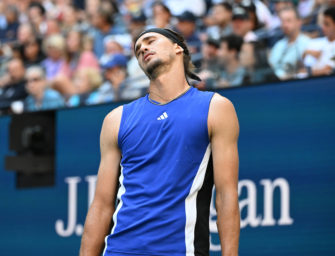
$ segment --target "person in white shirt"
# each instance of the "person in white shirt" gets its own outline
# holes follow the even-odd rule
[[[335,6],[327,9],[323,12],[322,29],[325,36],[326,37],[313,39],[308,46],[304,54],[304,64],[307,68],[307,71],[309,75],[313,76],[328,75],[334,72],[335,66]]]

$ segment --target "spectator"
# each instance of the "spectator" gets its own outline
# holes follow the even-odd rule
[[[114,22],[113,17],[109,11],[101,8],[97,8],[99,9],[92,15],[92,24],[94,28],[91,34],[92,38],[94,38],[94,52],[99,59],[102,55],[104,50],[104,47],[103,42],[105,37],[109,35],[113,35],[122,34],[123,32],[122,30],[115,26],[114,27]]]
[[[221,73],[221,69],[219,63],[218,54],[220,46],[220,45],[219,41],[212,39],[209,38],[202,46],[202,59],[201,63],[200,70],[197,72],[202,81],[196,85],[197,88],[203,90],[207,88],[214,88],[216,87],[215,83],[218,79],[219,78]]]
[[[101,87],[102,82],[102,78],[98,69],[90,67],[84,67],[78,70],[77,70],[72,81],[75,92],[75,94],[69,98],[68,102],[68,106],[74,107],[84,105],[89,105],[98,103],[98,97],[97,88]]]
[[[7,23],[5,14],[5,10],[6,4],[5,5],[4,1],[0,1],[0,29],[2,29],[6,28]]]
[[[178,22],[176,26],[176,30],[181,33],[182,36],[184,37],[191,55],[192,56],[192,60],[195,65],[197,61],[200,61],[201,55],[201,45],[202,43],[199,37],[199,35],[196,29],[197,29],[196,24],[196,17],[191,12],[187,11],[178,16],[177,15]]]
[[[23,61],[26,68],[30,66],[37,65],[39,65],[45,58],[45,56],[42,50],[42,43],[40,39],[36,37],[31,37],[28,41],[21,46],[21,56]]]
[[[257,12],[256,6],[253,1],[247,0],[241,2],[241,6],[246,9],[248,13],[252,23],[252,27],[251,29],[252,31],[256,31],[263,28],[264,26],[264,25],[260,20],[258,17]]]
[[[232,25],[234,34],[239,36],[243,38],[244,42],[246,42],[257,41],[257,37],[255,33],[252,31],[253,27],[253,22],[248,11],[243,7],[241,6],[236,6],[233,10]]]
[[[128,27],[128,30],[132,38],[135,34],[137,34],[145,30],[146,24],[147,19],[144,13],[144,12],[141,11],[139,14],[132,14],[130,20]]]
[[[103,65],[107,63],[113,55],[118,54],[124,54],[124,50],[121,44],[116,41],[113,37],[106,37],[104,41],[104,50],[105,48],[104,54],[100,57],[99,61],[100,65]]]
[[[59,34],[63,31],[61,31],[60,23],[57,19],[53,18],[48,18],[46,21],[46,27],[45,36],[47,37],[51,35]]]
[[[48,88],[45,74],[43,68],[39,66],[32,66],[27,69],[26,74],[26,78],[27,82],[26,85],[26,89],[29,94],[25,101],[25,110],[30,111],[34,111],[52,109],[59,108],[64,106],[64,101],[62,97],[58,92]]]
[[[243,81],[245,74],[245,69],[240,65],[239,58],[239,54],[243,43],[243,39],[239,36],[235,35],[231,35],[222,38],[220,44],[219,54],[220,62],[224,65],[224,69],[221,73],[221,75],[216,85],[216,88],[232,87],[241,85]]]
[[[98,91],[98,102],[101,103],[121,100],[132,99],[140,96],[140,91],[136,88],[131,87],[127,82],[127,59],[124,55],[120,54],[115,54],[103,67],[104,71],[105,81]]]
[[[257,19],[259,23],[265,25],[266,29],[270,29],[271,27],[272,22],[273,18],[271,13],[269,9],[265,3],[264,2],[266,1],[256,0],[235,0],[235,4],[236,3],[245,7],[248,9],[251,8],[254,13],[255,17],[253,18],[252,16],[252,20],[253,20]]]
[[[15,41],[17,38],[17,31],[19,26],[19,22],[18,17],[19,19],[19,13],[17,8],[13,5],[8,5],[10,6],[7,6],[5,14],[6,20],[6,27],[2,29],[0,27],[0,40],[1,42],[5,42],[7,43]]]
[[[280,27],[280,21],[279,14],[282,9],[287,8],[295,8],[294,1],[290,0],[271,0],[274,4],[274,13],[272,19],[271,29],[275,29]]]
[[[279,16],[281,21],[281,28],[285,36],[285,37],[277,42],[272,49],[269,58],[269,62],[274,71],[276,75],[280,80],[284,80],[288,79],[295,78],[297,74],[302,67],[302,57],[305,50],[310,40],[309,38],[301,33],[301,27],[302,23],[298,13],[295,9],[291,8],[284,8],[279,12]]]
[[[304,59],[304,63],[307,68],[308,74],[313,76],[328,75],[334,72],[335,66],[335,6],[330,8],[326,9],[323,13],[322,29],[325,37],[312,40],[304,53],[305,57]]]
[[[266,47],[260,42],[249,42],[243,44],[241,49],[240,56],[240,61],[241,65],[245,68],[246,72],[243,82],[243,85],[246,85],[258,83],[278,81],[274,73],[268,63]]]
[[[28,16],[29,20],[33,26],[34,32],[41,36],[43,36],[46,32],[47,28],[46,21],[46,13],[45,9],[41,3],[37,2],[31,2],[28,8]]]
[[[153,15],[152,19],[152,25],[147,28],[153,27],[164,28],[172,28],[171,22],[172,18],[172,16],[169,8],[161,2],[154,2],[154,3],[152,7],[152,11]]]
[[[26,98],[27,94],[25,90],[25,81],[24,77],[25,73],[25,69],[23,63],[21,59],[13,59],[8,62],[7,67],[7,73],[0,78],[0,109],[5,112],[8,112],[13,101],[23,100]]]
[[[84,50],[83,40],[84,41],[83,35],[80,31],[72,30],[67,34],[66,40],[65,60],[62,65],[59,72],[69,78],[72,78],[73,74],[78,70],[84,67],[89,67],[99,69],[98,61],[93,52]]]
[[[79,20],[78,15],[77,8],[73,5],[66,5],[63,10],[62,21],[62,30],[63,34],[66,34],[72,30],[80,30],[80,28],[78,20]]]
[[[211,25],[208,27],[206,32],[208,37],[217,40],[219,40],[221,37],[226,36],[232,33],[232,5],[227,2],[223,2],[221,3],[215,4],[212,9],[212,12],[208,19]]]
[[[65,42],[64,37],[58,34],[56,35],[52,35],[46,38],[46,40],[44,43],[44,50],[46,53],[47,58],[42,62],[42,66],[45,68],[46,72],[46,77],[49,81],[50,80],[56,77],[59,73],[64,63],[65,46]]]
[[[34,31],[32,25],[29,23],[23,23],[19,25],[17,35],[18,43],[22,45],[29,42],[29,40],[33,37],[35,37]]]

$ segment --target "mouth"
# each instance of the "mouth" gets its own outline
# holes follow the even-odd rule
[[[143,60],[144,62],[147,61],[150,56],[154,54],[155,53],[149,52],[151,53],[148,53],[143,56]]]

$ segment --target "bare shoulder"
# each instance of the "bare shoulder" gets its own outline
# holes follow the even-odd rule
[[[223,112],[231,112],[231,111],[235,112],[235,110],[233,104],[230,100],[223,96],[217,93],[215,93],[211,101],[210,107],[209,114],[219,114]]]
[[[101,138],[105,139],[107,138],[112,140],[115,142],[117,142],[118,133],[122,116],[123,106],[120,106],[114,109],[106,115],[105,119],[104,119],[101,131]]]
[[[122,113],[123,109],[123,106],[120,106],[116,108],[109,112],[106,116],[104,120],[104,122],[110,123],[112,124],[116,122],[120,122],[121,120]]]
[[[238,132],[239,127],[238,126],[238,121],[235,109],[233,104],[230,100],[225,97],[222,96],[217,93],[215,93],[210,104],[208,119],[208,124],[210,135],[214,134],[212,133],[220,129],[228,129],[228,130],[232,129]]]

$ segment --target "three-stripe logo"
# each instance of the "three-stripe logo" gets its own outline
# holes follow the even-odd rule
[[[156,119],[158,120],[163,120],[168,118],[168,116],[166,112],[165,112]]]

